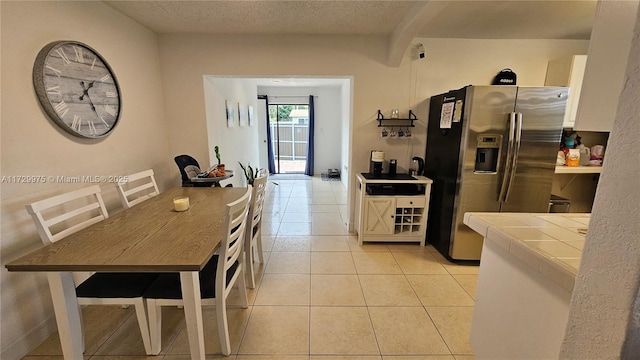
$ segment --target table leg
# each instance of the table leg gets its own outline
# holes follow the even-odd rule
[[[186,321],[186,325],[189,342],[191,358],[193,360],[205,360],[204,339],[203,322],[199,278],[199,272],[181,272],[180,274],[183,302]]]
[[[83,339],[80,308],[77,300],[72,273],[66,272],[60,273],[48,273],[48,278],[61,345],[64,359],[74,360],[83,358]]]

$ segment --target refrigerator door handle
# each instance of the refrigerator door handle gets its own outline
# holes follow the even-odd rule
[[[506,201],[506,195],[508,188],[512,163],[513,153],[515,140],[516,124],[516,113],[514,112],[509,113],[508,136],[508,142],[507,153],[505,161],[504,172],[501,184],[500,192],[498,196],[498,202],[502,203]]]
[[[523,115],[522,113],[517,113],[516,129],[515,134],[515,138],[514,151],[512,159],[511,172],[507,190],[505,196],[504,202],[507,201],[515,178],[518,162],[521,140],[522,131]]]

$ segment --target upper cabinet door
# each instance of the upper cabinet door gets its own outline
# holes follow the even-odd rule
[[[554,60],[549,62],[545,81],[545,86],[556,86],[569,87],[569,93],[563,123],[563,128],[573,128],[574,126],[577,110],[582,87],[587,55],[576,55]]]
[[[617,110],[619,97],[624,84],[624,79],[638,7],[638,1],[618,1],[600,0],[597,5],[595,21],[592,31],[582,88],[574,129],[584,131],[611,131]]]

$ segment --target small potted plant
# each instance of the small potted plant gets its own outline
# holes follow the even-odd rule
[[[209,177],[217,177],[224,176],[225,174],[225,164],[221,164],[221,158],[218,145],[217,147],[216,145],[214,148],[215,153],[218,163],[210,173],[209,172]]]
[[[260,170],[256,168],[252,168],[249,163],[246,167],[241,163],[239,162],[240,165],[245,175],[246,180],[248,185],[253,185],[255,177],[258,175],[259,171]]]

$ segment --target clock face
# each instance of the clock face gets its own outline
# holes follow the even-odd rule
[[[95,50],[84,44],[73,41],[57,41],[47,45],[39,52],[34,65],[33,74],[34,86],[41,105],[50,118],[66,131],[74,135],[86,138],[100,138],[109,134],[115,127],[119,119],[121,111],[120,91],[116,78],[108,64]]]

